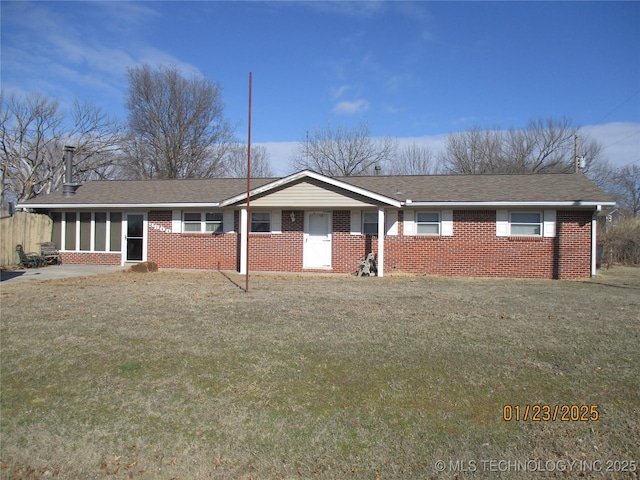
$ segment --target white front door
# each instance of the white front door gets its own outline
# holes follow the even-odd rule
[[[331,242],[331,212],[305,212],[304,239],[303,268],[331,268],[332,247]]]

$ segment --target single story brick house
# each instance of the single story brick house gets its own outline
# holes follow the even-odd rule
[[[378,276],[395,271],[453,276],[514,277],[566,279],[593,276],[596,272],[596,213],[616,203],[582,174],[382,176],[332,178],[306,170],[282,178],[252,179],[250,201],[247,209],[246,179],[156,180],[138,181],[92,181],[24,202],[18,206],[49,214],[53,220],[52,240],[61,251],[64,263],[124,265],[128,262],[154,261],[161,268],[207,269],[249,271],[356,273],[360,260],[372,251],[378,257]]]

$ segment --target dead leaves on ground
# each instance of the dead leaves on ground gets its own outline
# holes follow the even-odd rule
[[[100,466],[100,470],[102,470],[108,475],[118,475],[123,469],[122,473],[129,478],[134,478],[135,474],[141,475],[145,473],[145,470],[138,468],[136,471],[136,467],[138,464],[138,460],[134,459],[127,462],[121,461],[121,456],[114,455],[110,460],[101,462]]]

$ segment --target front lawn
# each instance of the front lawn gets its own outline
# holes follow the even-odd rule
[[[227,273],[162,271],[148,274],[121,273],[76,279],[1,285],[1,369],[0,478],[290,479],[295,478],[415,479],[420,478],[532,478],[564,477],[638,478],[640,467],[640,269],[616,267],[583,281],[492,280],[407,276],[376,277],[252,275],[250,293],[243,293],[244,277]],[[532,421],[535,408],[547,406],[556,419]]]

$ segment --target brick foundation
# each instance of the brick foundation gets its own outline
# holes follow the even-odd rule
[[[68,251],[64,252],[61,252],[62,264],[77,264],[94,265],[117,266],[121,265],[121,256],[120,252],[113,253],[99,252],[79,252]]]

